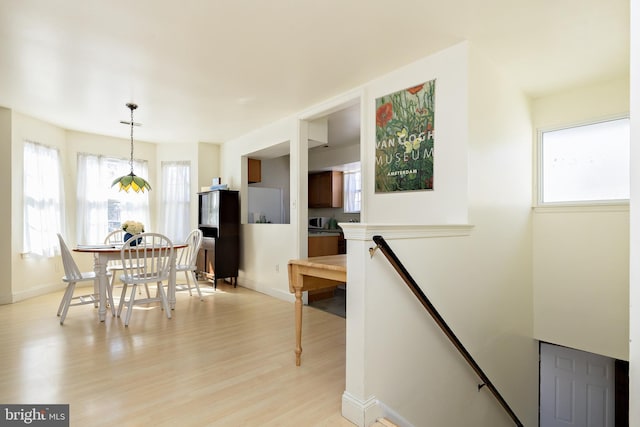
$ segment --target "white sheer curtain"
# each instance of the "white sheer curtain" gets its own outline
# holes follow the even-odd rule
[[[25,141],[23,159],[23,248],[24,252],[50,257],[59,254],[59,245],[56,233],[64,234],[64,194],[60,155],[57,149],[29,141]]]
[[[190,207],[191,199],[190,176],[190,161],[176,161],[174,162],[161,162],[161,169],[162,178],[161,197],[161,231],[169,237],[173,242],[183,242],[191,230],[190,227]]]
[[[359,171],[351,171],[343,173],[344,185],[344,212],[351,213],[355,213],[360,212],[361,204],[361,172]]]
[[[149,204],[148,193],[140,193],[119,191],[118,187],[111,187],[113,180],[118,177],[126,174],[131,170],[128,160],[83,153],[79,153],[77,160],[78,165],[77,188],[77,243],[101,243],[109,231],[119,228],[121,223],[127,220],[134,220],[144,223],[146,231],[150,231],[150,225]],[[134,161],[134,171],[137,175],[148,178],[147,161]]]

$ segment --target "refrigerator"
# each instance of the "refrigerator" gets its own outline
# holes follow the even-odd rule
[[[258,223],[262,222],[278,224],[284,224],[283,190],[280,188],[256,187],[248,187],[248,223]]]

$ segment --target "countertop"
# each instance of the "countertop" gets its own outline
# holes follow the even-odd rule
[[[309,229],[308,232],[308,236],[310,237],[331,236],[340,236],[342,233],[340,229]]]

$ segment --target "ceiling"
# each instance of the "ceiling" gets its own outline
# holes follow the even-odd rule
[[[129,130],[118,122],[129,119],[128,101],[139,104],[134,119],[144,125],[136,130],[136,139],[155,142],[223,142],[342,93],[404,65],[466,40],[533,98],[566,88],[629,76],[629,0],[365,0],[192,0],[177,2],[162,0],[0,0],[0,106],[73,130],[127,138]]]

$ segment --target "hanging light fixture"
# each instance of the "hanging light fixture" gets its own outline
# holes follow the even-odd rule
[[[130,156],[130,166],[131,170],[129,174],[118,178],[113,181],[112,187],[119,183],[119,189],[128,192],[131,188],[136,192],[145,191],[145,189],[150,191],[151,187],[148,181],[143,178],[136,176],[133,171],[133,126],[140,126],[140,124],[133,121],[133,112],[138,106],[133,103],[127,103],[126,106],[131,110],[131,118],[130,122],[122,121],[120,122],[124,124],[130,125],[130,137],[131,141]]]

